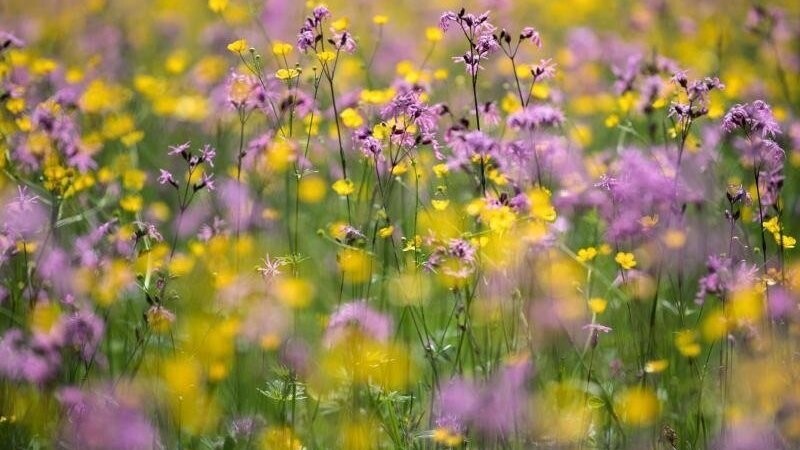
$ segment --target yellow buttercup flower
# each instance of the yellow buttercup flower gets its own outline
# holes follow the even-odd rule
[[[795,248],[796,244],[796,239],[790,236],[786,235],[782,235],[779,233],[773,233],[773,237],[777,244],[785,249],[791,249]]]
[[[286,69],[282,69],[276,70],[275,77],[281,80],[286,80],[295,78],[300,75],[300,71],[298,69],[292,68]]]
[[[660,402],[654,392],[647,387],[637,386],[628,389],[618,396],[615,406],[617,411],[617,415],[621,418],[624,423],[634,426],[645,426],[654,422],[660,413]]]
[[[391,237],[394,231],[394,227],[390,225],[382,228],[378,230],[378,236],[384,239]]]
[[[340,117],[344,126],[348,128],[358,128],[364,124],[364,120],[357,110],[351,108],[347,108],[340,113]]]
[[[320,62],[326,63],[335,59],[336,55],[334,52],[327,50],[326,51],[322,51],[317,53],[317,55],[316,55]]]
[[[595,314],[602,314],[606,310],[608,302],[604,299],[599,297],[595,297],[588,300],[588,305],[591,311]]]
[[[354,184],[351,180],[347,179],[340,179],[333,183],[332,188],[338,195],[343,196],[347,196],[352,194],[355,189]]]
[[[375,15],[373,18],[373,23],[377,25],[382,25],[387,23],[388,21],[388,17],[384,15]]]
[[[636,267],[637,263],[633,254],[628,252],[619,252],[615,257],[615,261],[619,264],[621,268],[625,270],[629,270]]]
[[[579,249],[577,253],[577,257],[578,261],[583,262],[588,262],[592,260],[596,257],[598,253],[596,247],[588,247]]]
[[[430,42],[436,42],[440,41],[444,38],[444,34],[440,28],[436,27],[427,27],[425,31],[426,40]]]
[[[762,225],[765,230],[771,233],[779,233],[780,231],[780,227],[778,221],[778,217],[776,216],[764,221]]]
[[[273,43],[272,50],[273,54],[277,56],[285,56],[290,53],[293,49],[292,45],[281,41],[277,41]]]
[[[240,54],[245,51],[249,48],[248,42],[243,38],[242,38],[228,44],[227,49],[234,53]]]

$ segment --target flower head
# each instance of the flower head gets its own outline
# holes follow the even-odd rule
[[[780,127],[773,115],[770,106],[762,100],[757,100],[751,103],[734,105],[723,118],[722,127],[726,132],[732,132],[738,129],[742,131],[747,135],[754,134],[766,139],[781,133]]]

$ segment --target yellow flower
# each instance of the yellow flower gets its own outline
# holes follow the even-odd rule
[[[700,344],[696,342],[697,340],[697,333],[693,330],[683,330],[676,333],[675,342],[676,347],[682,355],[688,358],[693,358],[699,355],[701,351]]]
[[[244,38],[231,42],[227,47],[228,50],[234,53],[240,54],[249,48],[248,42]]]
[[[279,278],[276,282],[274,288],[275,293],[280,302],[286,306],[293,309],[302,309],[310,305],[315,293],[314,286],[308,281],[298,278]]]
[[[351,180],[347,179],[340,179],[333,183],[332,188],[338,195],[342,196],[346,196],[351,195],[354,191],[354,184]]]
[[[615,114],[611,114],[605,119],[604,123],[607,128],[613,128],[617,126],[620,122],[619,116]]]
[[[595,314],[602,314],[606,310],[608,302],[604,299],[599,297],[595,297],[588,300],[588,305],[591,311]]]
[[[444,427],[439,427],[433,431],[433,441],[448,447],[457,447],[461,445],[463,438],[458,432],[452,431],[448,428]]]
[[[638,386],[628,389],[620,394],[616,402],[617,415],[627,424],[634,426],[645,426],[651,424],[657,417],[660,413],[660,403],[656,395],[649,388]]]
[[[347,248],[339,252],[337,260],[345,282],[359,284],[368,281],[372,273],[372,259],[368,253],[359,249]]]
[[[300,73],[299,69],[292,68],[287,69],[279,69],[275,74],[276,78],[283,80],[292,79],[298,77]]]
[[[449,172],[449,168],[446,164],[440,163],[442,164],[438,164],[434,165],[432,169],[434,173],[437,178],[441,178],[445,176]]]
[[[633,254],[628,252],[619,252],[615,257],[615,261],[625,270],[629,270],[636,267],[637,263]]]
[[[343,31],[348,28],[349,24],[349,20],[346,18],[341,18],[332,22],[331,21],[331,26],[335,31],[339,32]]]
[[[771,233],[779,233],[780,231],[780,226],[778,222],[778,218],[777,216],[763,222],[763,228],[766,230]]]
[[[21,113],[25,107],[25,100],[22,98],[12,98],[6,101],[6,109],[12,113],[17,114]]]
[[[134,213],[140,211],[143,206],[143,201],[142,197],[136,194],[132,194],[122,198],[120,201],[120,206],[123,210]]]
[[[384,15],[375,15],[373,18],[373,22],[377,25],[382,25],[387,23],[388,21],[388,17]]]
[[[227,8],[228,4],[228,0],[208,0],[208,6],[210,10],[216,13],[218,13],[222,12]]]
[[[791,249],[795,248],[796,244],[796,239],[790,236],[786,235],[782,235],[779,233],[773,233],[773,237],[778,245],[786,249]]]
[[[390,225],[389,225],[378,230],[378,236],[385,239],[391,237],[394,231],[394,227]]]
[[[315,176],[308,176],[301,179],[298,186],[298,196],[301,201],[305,203],[317,203],[323,200],[325,195],[325,184],[322,178]]]
[[[583,248],[579,249],[577,253],[577,257],[578,261],[583,262],[587,262],[593,260],[597,256],[597,252],[596,248],[592,247]]]
[[[659,373],[665,370],[669,365],[669,361],[665,359],[661,359],[659,360],[655,360],[649,361],[645,364],[644,371],[647,373]]]
[[[556,220],[556,212],[550,201],[550,197],[551,195],[549,191],[545,189],[536,187],[528,193],[531,215],[538,219],[550,222]]]
[[[316,57],[320,60],[319,61],[324,63],[327,62],[331,61],[335,59],[336,55],[334,52],[327,50],[326,51],[318,52]]]
[[[352,108],[347,108],[340,113],[340,117],[345,127],[350,128],[357,128],[363,125],[364,121],[363,117],[359,113],[358,111]]]
[[[293,49],[293,45],[280,41],[276,41],[272,47],[272,51],[274,55],[279,56],[285,56],[290,53]]]
[[[445,34],[437,27],[426,27],[425,33],[426,39],[430,42],[437,42],[442,40]]]

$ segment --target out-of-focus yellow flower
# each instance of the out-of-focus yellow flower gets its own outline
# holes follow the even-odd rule
[[[394,227],[390,225],[389,225],[378,230],[378,236],[384,239],[391,237],[394,231]]]
[[[31,71],[34,75],[41,76],[46,75],[54,71],[58,66],[56,62],[50,59],[46,58],[37,58],[31,65]]]
[[[658,417],[660,413],[660,403],[656,395],[649,388],[640,386],[628,388],[617,397],[615,407],[618,415],[624,423],[633,426],[646,426],[652,424]]]
[[[657,360],[648,361],[645,365],[643,370],[647,373],[659,373],[664,371],[669,365],[669,361],[665,359],[661,359]]]
[[[598,253],[596,247],[585,247],[587,248],[582,248],[578,250],[576,257],[577,257],[578,261],[583,262],[587,262],[591,261],[596,257]]]
[[[345,17],[343,17],[331,22],[331,26],[335,31],[339,32],[343,31],[347,29],[349,25],[349,20]]]
[[[293,45],[280,41],[275,41],[272,46],[272,53],[277,56],[281,56],[282,57],[288,55],[293,49]]]
[[[675,342],[676,347],[682,355],[688,358],[692,358],[696,357],[700,354],[701,350],[700,344],[697,341],[697,332],[693,330],[683,330],[676,333]]]
[[[189,63],[189,57],[188,53],[184,50],[178,50],[171,53],[167,58],[165,62],[165,68],[169,73],[174,74],[179,74],[184,72],[186,68]]]
[[[449,173],[449,169],[447,165],[443,163],[441,163],[433,166],[432,170],[437,178],[442,178]]]
[[[314,291],[313,285],[307,281],[299,278],[278,278],[274,284],[274,287],[277,298],[286,306],[293,309],[302,309],[308,306],[313,299]]]
[[[336,54],[334,52],[327,50],[325,50],[317,53],[317,57],[320,62],[326,63],[331,61],[336,58]]]
[[[505,205],[498,207],[488,207],[483,209],[480,215],[482,220],[486,223],[492,231],[499,232],[510,230],[516,221],[517,217],[511,208]]]
[[[300,75],[300,70],[293,68],[280,68],[275,73],[275,78],[282,80],[287,80],[295,78]]]
[[[457,431],[444,427],[437,427],[433,432],[433,441],[447,447],[456,447],[460,446],[463,441],[464,437]]]
[[[595,297],[588,300],[588,305],[591,311],[595,314],[602,314],[606,310],[608,302],[604,299],[599,297]]]
[[[347,179],[339,179],[333,183],[332,188],[337,195],[342,196],[349,196],[354,192],[355,188],[354,184],[351,180]]]
[[[360,96],[360,100],[363,102],[373,104],[383,104],[389,101],[395,95],[395,90],[391,88],[381,90],[377,90],[365,89],[361,91]]]
[[[12,98],[7,100],[5,104],[6,109],[13,114],[17,114],[21,113],[24,109],[26,104],[24,98]]]
[[[409,167],[409,164],[407,160],[403,160],[399,162],[393,167],[392,168],[391,173],[395,176],[399,176],[404,174],[408,171]]]
[[[385,15],[375,15],[372,20],[374,24],[379,25],[383,25],[387,23],[388,23],[389,18]]]
[[[618,252],[616,256],[615,255],[615,260],[620,267],[625,270],[629,270],[634,268],[637,264],[635,257],[633,253],[625,252]]]
[[[176,98],[172,108],[171,114],[178,119],[194,122],[200,122],[208,116],[209,108],[208,99],[200,95],[195,94],[191,95],[183,95]]]
[[[137,169],[127,169],[123,174],[123,185],[126,189],[135,191],[139,191],[143,188],[147,178],[147,173],[141,170]]]
[[[340,117],[344,126],[348,128],[359,128],[364,124],[364,120],[357,110],[353,108],[347,108],[340,113]]]
[[[301,441],[296,437],[290,428],[283,426],[278,427],[271,427],[265,430],[261,436],[261,450],[300,450],[304,448]]]
[[[240,54],[248,49],[249,47],[247,40],[242,38],[228,44],[227,49],[233,53]]]
[[[140,195],[136,194],[131,194],[122,198],[119,203],[121,208],[126,211],[134,213],[138,212],[142,209],[143,205],[143,199]]]
[[[357,284],[363,283],[368,281],[372,272],[372,259],[370,255],[363,250],[350,248],[346,248],[339,252],[338,257],[338,264],[345,281],[350,283]]]
[[[208,6],[210,10],[216,13],[224,12],[228,5],[228,0],[208,0]]]
[[[41,301],[34,306],[33,311],[30,317],[30,325],[31,329],[39,333],[48,334],[56,325],[61,315],[61,311],[58,303]]]
[[[130,92],[118,85],[109,83],[99,79],[91,81],[79,99],[78,103],[82,110],[89,113],[97,113],[116,110],[120,108],[130,97]]]
[[[180,276],[184,276],[190,273],[194,267],[194,259],[187,255],[180,253],[175,254],[169,264],[169,268],[170,274],[180,277]]]
[[[528,197],[531,214],[534,218],[549,222],[556,220],[556,213],[555,209],[552,205],[550,199],[551,195],[549,191],[541,187],[537,187],[528,192]]]
[[[296,160],[297,156],[291,141],[285,140],[276,140],[267,148],[264,160],[265,168],[272,172],[282,173],[289,169],[292,163]]]
[[[318,203],[325,198],[326,188],[325,183],[321,177],[312,175],[313,176],[305,176],[300,180],[298,188],[298,196],[300,200],[305,203]]]
[[[444,38],[444,34],[440,28],[436,27],[427,27],[425,30],[425,35],[426,39],[430,42],[439,42]]]
[[[755,322],[762,318],[764,313],[764,293],[760,287],[755,285],[738,289],[733,292],[729,301],[730,306],[726,312],[731,320],[738,325]]]

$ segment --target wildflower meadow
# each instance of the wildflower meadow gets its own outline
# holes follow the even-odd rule
[[[0,0],[0,449],[113,450],[641,449],[798,450],[800,446],[800,162],[800,2],[770,0],[333,0],[324,4],[299,0]]]

